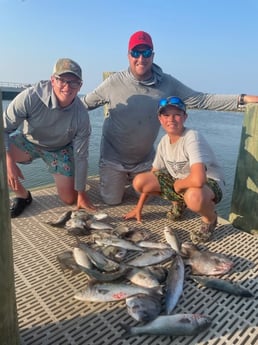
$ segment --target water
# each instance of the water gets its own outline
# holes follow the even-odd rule
[[[204,135],[212,147],[224,171],[226,183],[226,192],[222,200],[217,206],[218,213],[222,218],[227,219],[230,211],[231,199],[233,188],[236,164],[240,142],[243,117],[242,113],[191,110],[186,123],[187,126],[198,130]],[[103,119],[103,109],[99,108],[90,112],[90,117],[92,128],[92,132],[89,149],[89,176],[98,175],[98,169],[99,149]],[[54,182],[51,174],[49,174],[45,166],[44,162],[39,159],[29,165],[21,166],[23,172],[26,177],[24,184],[27,188],[31,188],[43,186]],[[156,144],[164,133],[161,128]],[[3,100],[3,109],[9,103]]]

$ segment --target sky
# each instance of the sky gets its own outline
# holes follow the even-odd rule
[[[0,0],[0,19],[1,39],[0,62],[0,81],[7,82],[32,83],[50,78],[55,63],[58,58],[68,57],[78,62],[83,69],[83,85],[80,93],[90,92],[101,83],[104,71],[118,71],[128,68],[127,50],[130,35],[139,30],[145,30],[152,36],[155,54],[154,61],[167,73],[172,75],[188,86],[199,91],[215,93],[250,94],[258,94],[258,0],[252,0],[102,0],[98,1],[88,0]]]

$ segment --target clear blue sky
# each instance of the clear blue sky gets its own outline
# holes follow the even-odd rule
[[[102,72],[121,70],[128,67],[127,48],[130,35],[135,31],[144,30],[150,33],[154,41],[155,61],[162,69],[196,90],[207,92],[226,93],[243,93],[258,94],[258,0],[94,0],[0,0],[0,17],[1,39],[0,62],[0,81],[31,83],[50,77],[54,63],[59,57],[69,57],[77,61],[82,66],[84,83],[82,92],[92,91],[102,80]]]

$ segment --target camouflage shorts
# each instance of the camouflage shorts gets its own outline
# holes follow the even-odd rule
[[[31,161],[25,162],[23,163],[28,165],[32,161],[38,158],[42,158],[43,161],[47,164],[49,172],[52,174],[59,174],[70,177],[74,176],[74,166],[73,149],[71,144],[68,145],[61,149],[54,151],[47,151],[37,146],[30,142],[25,138],[23,134],[17,131],[10,136],[10,142],[16,146],[23,151],[27,153],[31,156]]]
[[[160,185],[161,193],[161,197],[168,200],[173,201],[180,201],[184,200],[182,195],[179,194],[175,192],[174,188],[174,184],[176,180],[176,179],[171,176],[166,169],[162,170],[156,171],[154,173],[155,175],[158,179]],[[222,191],[220,187],[216,181],[210,178],[208,178],[206,183],[209,187],[214,193],[215,194],[214,201],[217,204],[222,198]]]

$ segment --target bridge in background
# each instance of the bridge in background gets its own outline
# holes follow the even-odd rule
[[[2,93],[2,100],[11,100],[24,89],[30,86],[30,84],[19,83],[9,82],[1,82],[0,80],[0,90]]]

